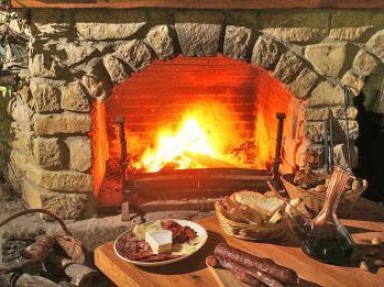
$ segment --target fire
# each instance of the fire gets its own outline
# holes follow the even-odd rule
[[[154,172],[159,170],[171,162],[179,169],[183,169],[192,167],[196,167],[197,164],[194,164],[192,159],[187,155],[194,154],[198,154],[216,157],[216,154],[211,145],[207,136],[200,125],[198,119],[191,117],[186,117],[183,121],[179,130],[174,135],[168,131],[158,133],[157,145],[155,149],[148,149],[143,156],[140,163],[148,172]]]
[[[265,168],[272,157],[270,145],[271,141],[270,138],[275,136],[275,130],[268,127],[262,113],[258,115],[255,124],[257,137],[246,139],[242,138],[240,134],[242,128],[235,125],[239,120],[234,112],[221,104],[215,103],[196,103],[195,107],[184,113],[182,119],[176,129],[166,128],[161,128],[157,133],[153,146],[146,149],[142,154],[141,158],[133,163],[133,167],[138,170],[142,170],[146,172],[156,172],[165,169],[176,169],[222,167],[242,167]]]

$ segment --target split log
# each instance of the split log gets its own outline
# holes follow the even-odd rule
[[[55,239],[54,249],[58,254],[63,255],[70,258],[73,262],[80,264],[84,264],[85,262],[85,253],[81,242],[71,235],[69,235],[65,234],[65,235],[56,236]]]
[[[38,237],[37,238],[35,242],[25,248],[23,252],[23,256],[25,259],[29,259],[33,261],[41,262],[45,261],[44,260],[47,256],[52,251],[55,239],[45,234]]]
[[[71,279],[71,284],[78,287],[88,287],[94,286],[100,275],[98,271],[92,268],[82,264],[78,264],[69,259],[64,257],[51,254],[51,255],[47,257],[46,261],[44,262],[44,266],[48,272],[55,276],[60,276],[65,275]]]
[[[19,262],[3,264],[0,264],[0,275],[6,274],[7,273],[18,272],[32,274],[38,274],[41,272],[42,268],[42,262],[35,261],[29,260],[22,260],[24,261]]]
[[[30,287],[34,286],[55,287],[59,287],[61,286],[52,281],[46,278],[39,276],[33,276],[26,273],[21,274],[19,273],[11,273],[4,275],[0,276],[0,286],[5,287]]]
[[[31,258],[31,260],[38,260],[42,262],[47,254],[51,251],[53,245],[56,240],[56,245],[57,249],[70,258],[77,263],[85,263],[85,256],[83,247],[81,242],[75,238],[72,234],[68,229],[63,220],[53,213],[48,210],[42,209],[31,209],[29,210],[24,210],[16,213],[7,218],[0,223],[0,227],[21,216],[32,213],[41,213],[46,214],[55,219],[61,226],[65,234],[66,235],[59,236],[51,240],[47,236],[34,244],[26,250],[25,254],[26,258]],[[38,252],[37,249],[41,249]]]

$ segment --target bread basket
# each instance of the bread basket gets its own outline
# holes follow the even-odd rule
[[[294,183],[294,174],[286,174],[281,176],[281,179],[286,189],[288,194],[291,199],[297,198],[301,198],[303,200],[306,207],[316,213],[319,213],[323,207],[325,202],[325,195],[317,193],[316,191],[311,190],[307,190],[297,186]],[[340,199],[337,210],[338,217],[343,217],[345,218],[350,216],[355,204],[359,198],[362,193],[367,189],[368,185],[367,181],[363,179],[361,187],[355,190],[349,190],[343,193],[342,197]]]
[[[224,232],[234,237],[245,240],[261,241],[265,241],[275,239],[281,237],[286,229],[287,224],[285,219],[278,223],[271,223],[265,222],[258,224],[252,224],[237,222],[231,220],[227,218],[216,208],[216,215],[222,228]]]

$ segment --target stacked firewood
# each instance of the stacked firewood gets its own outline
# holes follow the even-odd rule
[[[23,249],[20,257],[16,262],[0,264],[0,286],[7,287],[45,286],[49,287],[70,286],[82,287],[97,286],[100,278],[100,273],[96,270],[86,264],[87,259],[82,243],[73,236],[67,228],[62,220],[48,211],[40,209],[22,211],[8,218],[0,223],[0,228],[7,223],[16,218],[27,213],[38,212],[44,213],[49,215],[58,221],[64,230],[64,234],[52,236],[45,234],[39,235],[34,242]]]

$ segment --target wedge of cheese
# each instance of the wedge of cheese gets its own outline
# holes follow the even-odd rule
[[[145,233],[145,240],[150,246],[154,254],[167,253],[171,253],[172,251],[172,232],[168,230],[153,230]]]

